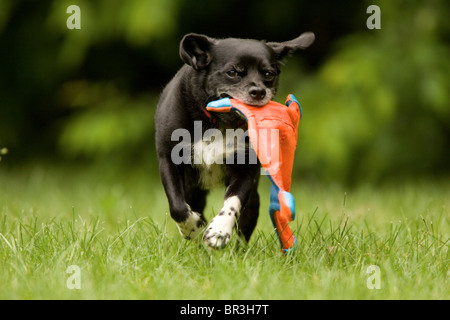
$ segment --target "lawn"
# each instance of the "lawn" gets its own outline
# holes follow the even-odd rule
[[[449,299],[450,180],[399,183],[378,187],[365,185],[354,188],[345,188],[339,185],[322,185],[295,181],[292,188],[297,204],[297,219],[290,225],[298,241],[297,251],[282,256],[267,212],[268,198],[262,195],[262,208],[257,228],[249,244],[245,248],[235,237],[224,251],[212,251],[201,244],[182,239],[168,213],[167,202],[157,174],[144,171],[119,174],[107,170],[37,166],[20,169],[8,169],[0,166],[0,299]],[[206,214],[209,219],[220,210],[223,190],[216,190],[209,196]],[[262,178],[260,195],[268,194],[269,182]]]

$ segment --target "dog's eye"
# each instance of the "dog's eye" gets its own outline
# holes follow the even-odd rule
[[[264,78],[266,81],[270,81],[274,79],[275,77],[275,73],[272,71],[264,71],[263,74]]]
[[[226,72],[227,76],[229,76],[231,78],[236,78],[238,76],[238,72],[235,70],[230,70]]]

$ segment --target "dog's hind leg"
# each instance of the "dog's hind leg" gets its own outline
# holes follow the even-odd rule
[[[257,224],[259,214],[260,202],[259,196],[256,185],[249,197],[247,202],[243,208],[237,224],[237,229],[238,235],[244,239],[247,244]]]

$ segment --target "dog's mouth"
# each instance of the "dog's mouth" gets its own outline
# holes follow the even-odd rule
[[[233,97],[227,93],[223,93],[219,95],[219,99],[227,98],[234,99],[234,97]]]
[[[223,93],[219,94],[219,99],[226,98],[235,99],[240,101],[248,105],[253,106],[261,107],[269,103],[272,98],[272,94],[267,94],[265,98],[263,99],[255,99],[246,95],[234,95],[234,96],[228,93]]]

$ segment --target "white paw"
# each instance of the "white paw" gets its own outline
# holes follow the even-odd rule
[[[217,216],[212,220],[205,233],[204,238],[205,242],[212,248],[224,248],[229,241],[231,237],[232,231],[235,221],[234,215],[229,216],[229,214],[221,216]]]
[[[201,218],[199,214],[197,212],[191,211],[190,212],[189,217],[183,222],[177,223],[177,228],[178,226],[179,231],[184,238],[189,240],[191,239],[195,239],[202,230],[206,224],[205,220]]]
[[[211,247],[216,249],[223,248],[227,245],[231,238],[233,228],[239,215],[239,212],[241,207],[239,199],[235,195],[225,201],[224,206],[217,216],[213,218],[207,228],[203,238],[207,245]]]

